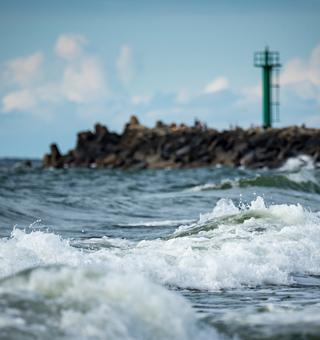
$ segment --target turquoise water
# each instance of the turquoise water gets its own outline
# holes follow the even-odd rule
[[[0,339],[223,339],[227,338],[254,339],[316,339],[320,333],[320,173],[307,158],[290,160],[283,169],[255,171],[222,167],[181,170],[158,170],[124,171],[96,169],[72,169],[42,170],[37,162],[32,170],[25,168],[16,161],[1,160],[0,168]]]

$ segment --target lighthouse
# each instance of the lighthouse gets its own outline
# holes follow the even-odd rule
[[[280,103],[279,98],[280,87],[279,78],[279,71],[281,66],[279,52],[270,51],[267,46],[264,51],[256,52],[254,55],[254,66],[262,68],[262,92],[263,96],[262,101],[262,126],[266,129],[271,127],[273,122],[279,121],[279,107]]]

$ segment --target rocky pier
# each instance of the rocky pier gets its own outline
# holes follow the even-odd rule
[[[215,165],[242,166],[250,168],[276,168],[282,166],[288,158],[295,157],[303,154],[312,157],[315,163],[320,161],[320,129],[293,126],[293,127],[264,129],[260,128],[253,128],[247,129],[237,128],[223,131],[219,131],[199,124],[190,127],[183,124],[179,125],[173,124],[167,125],[159,121],[153,129],[141,125],[136,117],[132,116],[130,120],[126,125],[122,134],[111,132],[104,126],[100,124],[95,125],[94,131],[86,131],[78,133],[76,147],[63,156],[56,144],[51,144],[49,153],[43,157],[43,166],[58,168],[81,167],[116,168],[126,169],[165,168],[181,168],[210,166]]]

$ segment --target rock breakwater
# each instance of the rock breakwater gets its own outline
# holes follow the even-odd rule
[[[94,131],[87,131],[78,133],[76,147],[63,156],[56,144],[51,144],[50,153],[45,155],[43,159],[43,166],[56,168],[73,167],[94,167],[132,169],[157,168],[176,168],[197,167],[215,165],[244,166],[250,168],[260,168],[264,167],[275,168],[282,166],[287,159],[301,155],[309,155],[316,162],[320,162],[320,129],[300,127],[296,126],[276,129],[272,128],[268,129],[254,128],[247,129],[237,128],[223,131],[219,131],[199,124],[189,127],[183,124],[179,125],[174,124],[166,125],[159,121],[153,129],[141,125],[136,117],[132,116],[129,123],[127,123],[122,134],[111,132],[104,126],[100,124],[95,125]]]

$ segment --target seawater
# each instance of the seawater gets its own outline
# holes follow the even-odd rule
[[[282,169],[256,171],[223,167],[214,168],[128,171],[97,169],[41,169],[40,163],[35,162],[35,168],[27,169],[14,160],[0,160],[0,339],[315,339],[320,337],[320,171],[305,157],[289,160]]]

